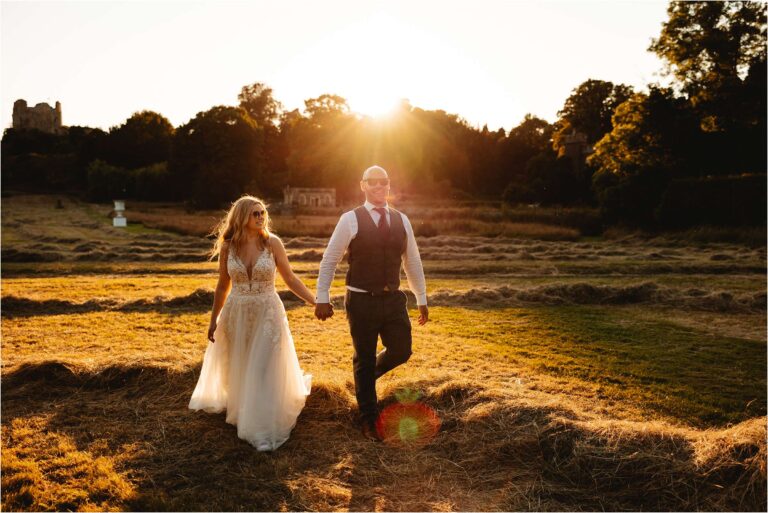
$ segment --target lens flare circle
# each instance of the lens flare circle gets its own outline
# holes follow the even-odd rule
[[[435,411],[425,404],[417,402],[409,402],[407,403],[395,403],[385,408],[381,413],[377,421],[376,427],[379,435],[387,444],[394,446],[412,448],[422,447],[430,442],[439,430],[441,422]]]

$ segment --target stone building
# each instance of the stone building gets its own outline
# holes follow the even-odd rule
[[[593,146],[588,143],[586,134],[573,130],[565,136],[560,154],[570,158],[573,166],[573,170],[578,173],[582,172],[585,166],[586,158],[595,151]]]
[[[594,152],[594,148],[588,144],[586,134],[572,130],[573,131],[565,136],[563,146],[563,154],[573,159],[582,159],[586,156]]]
[[[57,101],[54,109],[46,103],[39,103],[33,107],[28,107],[27,102],[22,99],[14,101],[12,123],[13,129],[36,129],[48,133],[59,134],[63,133],[65,129],[62,125],[62,116],[61,103]]]
[[[336,192],[335,188],[301,188],[286,186],[283,191],[284,195],[283,205],[293,207],[306,207],[310,208],[315,207],[336,207]]]

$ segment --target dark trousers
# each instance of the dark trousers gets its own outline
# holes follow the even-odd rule
[[[412,345],[411,326],[407,310],[407,297],[402,291],[396,291],[388,294],[372,296],[368,294],[347,291],[345,298],[345,307],[354,347],[353,366],[356,396],[361,416],[363,421],[372,421],[378,417],[377,399],[375,385],[376,379],[409,359]],[[376,350],[379,335],[385,348],[377,354]]]

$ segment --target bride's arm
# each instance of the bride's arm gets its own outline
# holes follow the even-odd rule
[[[282,241],[274,235],[270,237],[269,242],[275,258],[276,266],[282,278],[290,290],[310,305],[315,305],[315,299],[313,294],[293,272],[290,266]]]
[[[214,299],[208,333],[208,339],[214,343],[213,335],[215,331],[217,323],[217,319],[231,288],[231,279],[228,273],[227,267],[227,263],[229,248],[229,244],[225,241],[219,254],[219,275],[218,280],[214,294]]]

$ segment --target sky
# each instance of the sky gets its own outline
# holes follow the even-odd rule
[[[287,110],[304,107],[304,100],[328,93],[345,97],[354,112],[379,116],[402,98],[423,109],[442,109],[466,119],[472,126],[507,130],[518,125],[527,112],[553,122],[572,90],[589,78],[628,84],[642,90],[650,83],[661,81],[662,62],[647,50],[652,38],[658,36],[666,16],[666,1],[598,1],[406,0],[370,1],[360,0],[209,2],[163,1],[38,2],[1,0],[0,9],[0,119],[3,129],[12,125],[13,101],[24,98],[29,104],[62,102],[63,124],[109,128],[123,123],[132,113],[143,110],[158,111],[178,127],[214,105],[236,105],[241,87],[256,82],[266,83]]]

